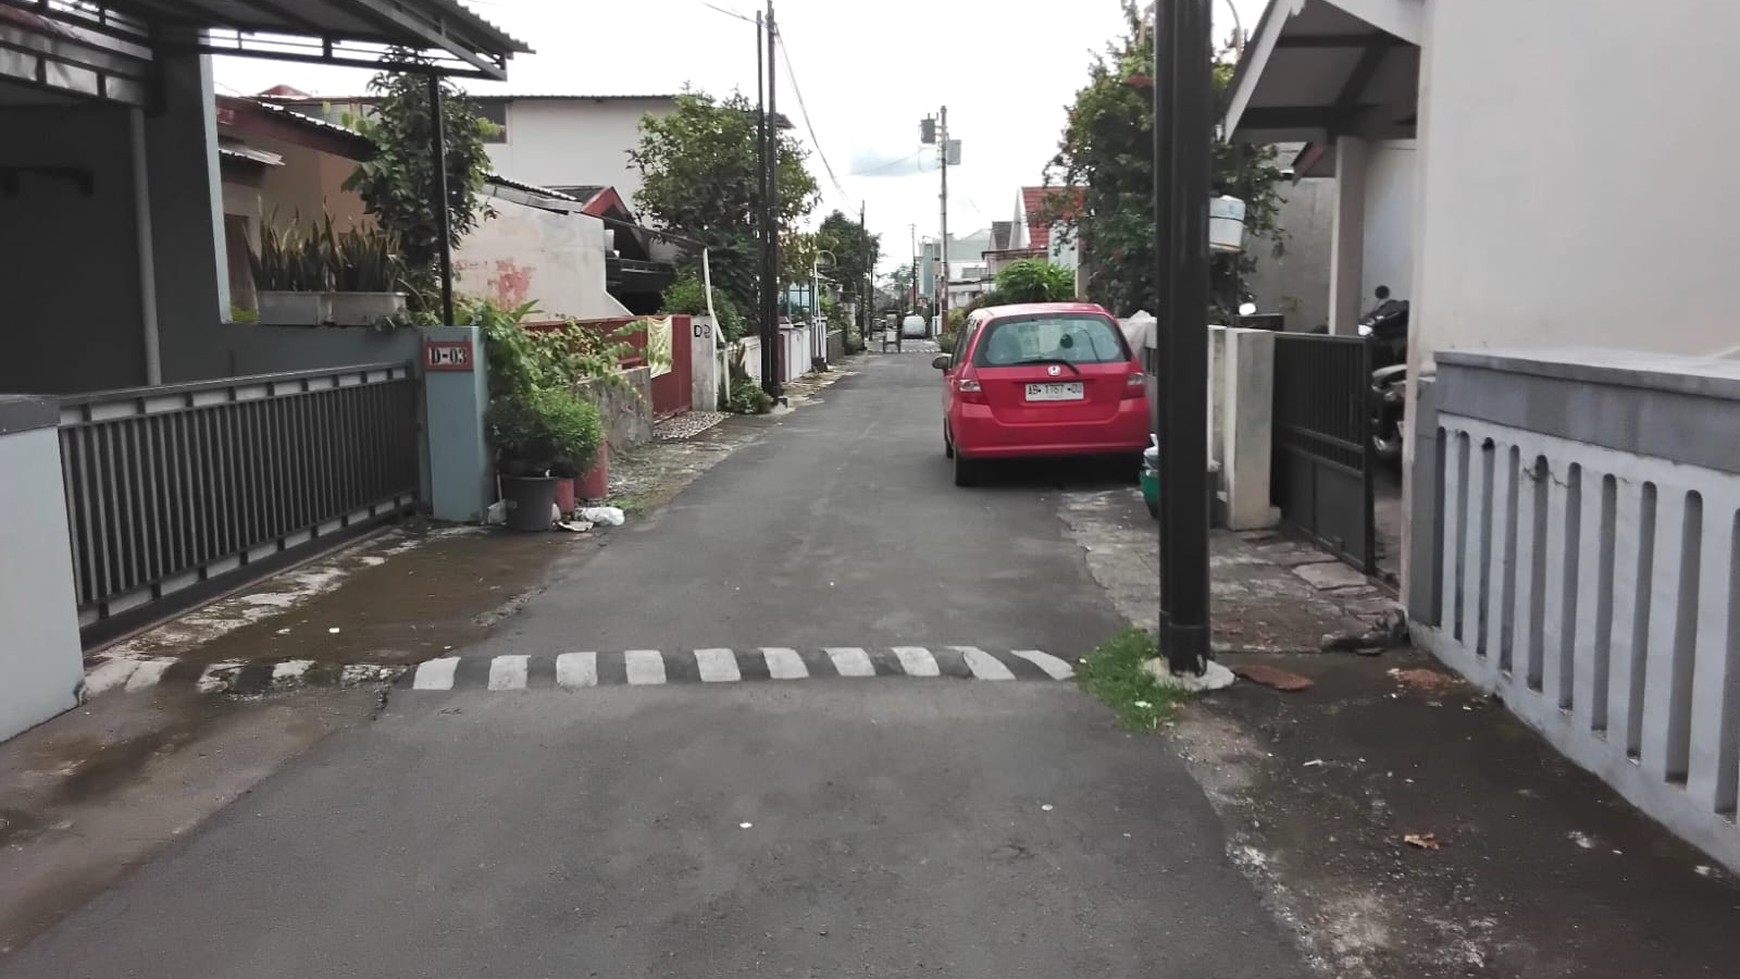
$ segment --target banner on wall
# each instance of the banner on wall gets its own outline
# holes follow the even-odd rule
[[[647,342],[646,358],[652,378],[662,376],[672,371],[673,353],[672,318],[666,317],[649,318],[645,321]]]

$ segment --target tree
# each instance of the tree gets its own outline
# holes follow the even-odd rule
[[[904,309],[908,307],[912,301],[913,272],[910,264],[906,264],[897,267],[886,276],[888,289],[895,294],[899,308]]]
[[[686,91],[677,98],[674,113],[641,117],[639,143],[628,155],[643,175],[643,187],[635,196],[635,204],[644,215],[667,230],[704,243],[709,248],[714,286],[728,293],[741,309],[755,310],[759,269],[756,229],[759,224],[759,193],[756,108],[738,92],[722,101],[700,92]],[[789,229],[812,210],[819,195],[817,184],[806,168],[807,151],[790,135],[781,132],[775,203],[779,226]],[[683,258],[685,271],[699,269],[699,249]]]
[[[1128,34],[1109,45],[1090,67],[1088,84],[1078,91],[1055,157],[1047,169],[1047,182],[1083,188],[1081,205],[1062,233],[1080,242],[1088,297],[1122,315],[1158,307],[1154,246],[1153,89],[1155,70],[1153,46],[1135,0],[1123,0]],[[1247,241],[1260,236],[1272,242],[1272,255],[1280,257],[1286,237],[1278,222],[1282,177],[1273,147],[1235,146],[1216,139],[1213,151],[1214,190],[1245,200]],[[1227,316],[1240,302],[1233,285],[1256,268],[1255,249],[1249,249],[1240,257],[1216,256],[1211,264],[1211,300],[1217,316]],[[1215,87],[1222,93],[1230,83],[1235,68],[1222,53],[1215,66]]]
[[[401,244],[412,303],[427,309],[438,285],[439,216],[435,206],[437,173],[433,150],[433,121],[426,74],[397,71],[377,73],[368,84],[374,110],[363,117],[345,121],[375,143],[375,156],[361,163],[342,186],[357,193],[383,230],[397,237]],[[444,129],[449,247],[456,247],[464,236],[493,214],[482,201],[490,163],[484,140],[495,127],[481,115],[478,105],[448,81],[439,82]],[[395,50],[391,59],[415,64],[422,57],[414,51]]]
[[[866,279],[880,258],[880,236],[869,233],[865,227],[836,209],[823,220],[816,235],[818,247],[832,253],[836,266],[829,276],[839,283],[843,298],[850,302],[862,302]]]

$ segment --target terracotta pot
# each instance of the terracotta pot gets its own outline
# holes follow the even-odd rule
[[[576,495],[583,500],[602,500],[608,496],[609,486],[609,447],[607,442],[600,446],[597,458],[593,468],[574,481]]]
[[[576,495],[578,480],[569,478],[560,480],[556,487],[555,502],[560,511],[565,518],[575,510],[577,495]]]

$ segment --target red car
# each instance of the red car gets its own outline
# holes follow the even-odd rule
[[[1120,455],[1137,459],[1149,444],[1150,424],[1143,367],[1116,320],[1102,306],[1085,303],[1044,303],[980,308],[968,317],[952,354],[941,355],[932,363],[945,374],[944,435],[946,453],[954,460],[955,485],[975,485],[986,461],[1009,458]]]

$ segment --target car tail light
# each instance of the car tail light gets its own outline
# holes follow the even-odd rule
[[[1130,374],[1127,379],[1123,395],[1124,400],[1145,397],[1147,376],[1142,372],[1138,371]]]
[[[968,377],[959,377],[956,382],[957,392],[962,403],[981,404],[987,403],[980,383],[976,378]]]

